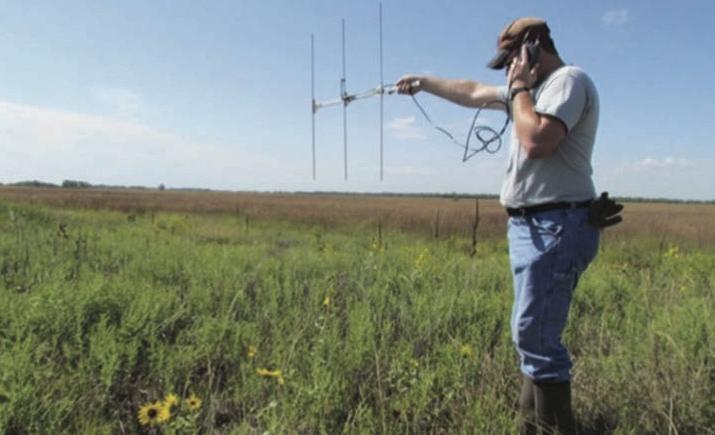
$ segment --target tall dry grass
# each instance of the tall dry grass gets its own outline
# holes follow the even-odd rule
[[[404,196],[222,192],[198,192],[143,190],[51,189],[16,187],[1,187],[0,199],[61,207],[117,210],[132,215],[165,211],[193,213],[230,213],[260,220],[280,220],[302,224],[332,227],[341,225],[380,226],[387,229],[396,229],[441,237],[471,235],[475,214],[475,199]],[[657,241],[664,246],[671,243],[686,243],[699,248],[715,247],[715,204],[627,203],[623,214],[625,222],[608,230],[608,239],[645,238]],[[479,199],[479,237],[501,237],[505,233],[506,214],[496,199]]]

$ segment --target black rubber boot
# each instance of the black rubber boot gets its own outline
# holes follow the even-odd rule
[[[519,400],[519,405],[521,418],[521,422],[519,430],[519,435],[538,435],[538,429],[536,421],[536,413],[534,393],[534,385],[532,380],[528,377],[524,375],[523,378],[521,392]]]
[[[576,435],[577,433],[576,424],[571,405],[571,387],[569,382],[549,383],[534,382],[534,394],[535,408],[539,425],[543,430],[545,434]]]

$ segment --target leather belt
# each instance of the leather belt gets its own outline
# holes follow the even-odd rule
[[[506,208],[507,214],[511,217],[524,217],[531,214],[554,210],[571,209],[582,208],[589,207],[593,200],[586,200],[588,201],[574,202],[566,202],[568,201],[561,202],[547,203],[524,207],[518,208]]]

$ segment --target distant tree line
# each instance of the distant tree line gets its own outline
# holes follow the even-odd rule
[[[55,188],[78,189],[87,189],[91,188],[102,189],[121,189],[142,190],[151,189],[145,186],[124,186],[116,185],[92,184],[88,182],[79,180],[65,180],[58,184],[36,180],[30,180],[28,181],[23,181],[5,184],[7,186],[25,187],[46,188]],[[159,190],[164,190],[164,185],[163,184],[158,187]],[[4,184],[0,183],[0,187]]]

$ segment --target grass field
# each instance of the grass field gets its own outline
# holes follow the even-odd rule
[[[161,192],[76,192],[0,189],[0,289],[0,432],[11,433],[308,433],[514,433],[520,376],[508,329],[511,291],[503,213],[493,201],[480,201],[479,237],[474,257],[469,235],[474,217],[474,199],[329,197]],[[653,434],[715,433],[715,248],[715,205],[629,204],[625,223],[607,233],[599,255],[578,286],[565,339],[574,357],[574,401],[584,433]],[[164,399],[171,392],[181,400],[167,423],[146,427],[137,420],[142,406]],[[202,403],[189,411],[185,399],[194,393]]]

